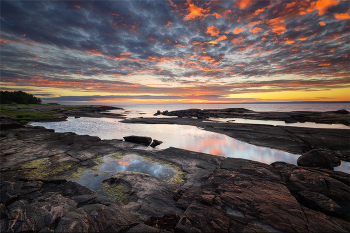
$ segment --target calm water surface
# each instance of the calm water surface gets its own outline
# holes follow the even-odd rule
[[[221,134],[205,131],[194,126],[155,124],[131,124],[119,123],[120,119],[102,118],[77,118],[69,117],[67,121],[59,122],[34,122],[30,125],[43,126],[50,129],[54,129],[57,132],[74,132],[81,135],[86,135],[97,136],[103,139],[121,139],[125,136],[135,135],[140,136],[148,136],[164,142],[156,148],[163,149],[170,147],[174,147],[226,157],[241,158],[257,161],[269,164],[276,161],[284,161],[290,163],[295,164],[299,155],[292,154],[287,152],[256,146],[237,140]],[[350,163],[345,162],[334,169],[350,173]],[[143,147],[147,150],[152,148]]]
[[[155,162],[149,161],[145,161],[145,159],[139,155],[130,153],[120,157],[116,157],[112,154],[108,155],[102,157],[97,166],[93,168],[85,168],[75,173],[71,176],[66,179],[74,181],[91,189],[96,191],[101,195],[105,195],[110,196],[107,190],[103,187],[102,181],[112,176],[117,172],[137,172],[150,175],[158,178],[166,182],[170,182],[173,177],[177,174],[176,170],[170,166],[165,164],[160,164]]]

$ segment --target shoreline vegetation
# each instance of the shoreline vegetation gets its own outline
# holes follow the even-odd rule
[[[128,119],[122,114],[109,113],[105,111],[122,108],[103,106],[69,106],[53,104],[45,105],[1,105],[1,153],[0,157],[1,187],[1,209],[0,232],[38,231],[75,231],[157,232],[161,229],[165,232],[232,232],[241,231],[270,232],[274,231],[293,232],[350,232],[350,174],[331,170],[333,166],[339,165],[339,160],[350,161],[349,135],[350,129],[315,129],[286,126],[275,126],[251,124],[208,122],[207,118],[238,118],[293,121],[314,121],[349,125],[350,114],[345,110],[322,112],[261,113],[243,109],[201,110],[197,109],[168,112],[156,112],[157,117]],[[97,117],[124,118],[123,123],[164,124],[175,124],[192,125],[256,145],[278,149],[302,155],[298,161],[299,166],[277,161],[269,165],[244,159],[228,158],[174,148],[150,151],[135,149],[134,143],[117,140],[102,140],[97,137],[72,133],[57,133],[53,130],[25,125],[29,121],[64,121],[68,116],[81,117]],[[112,193],[117,193],[122,202],[115,202],[112,197],[101,196],[94,191],[64,178],[68,175],[85,168],[97,166],[95,160],[111,153],[136,153],[149,158],[154,161],[163,161],[178,168],[181,176],[180,182],[173,184],[164,182],[155,177],[134,172],[112,177],[108,180],[110,187],[117,187]],[[38,221],[45,215],[45,221]]]

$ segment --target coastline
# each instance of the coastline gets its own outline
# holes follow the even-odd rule
[[[70,229],[77,231],[104,231],[111,228],[116,232],[126,232],[145,231],[156,232],[160,230],[155,222],[175,222],[170,229],[163,228],[163,232],[213,232],[246,231],[250,229],[255,231],[318,232],[345,232],[350,230],[348,211],[350,207],[347,201],[350,195],[350,175],[328,169],[297,166],[282,162],[276,162],[270,165],[244,159],[226,158],[174,148],[170,148],[160,151],[148,151],[133,149],[136,144],[115,140],[101,140],[97,137],[67,133],[58,133],[41,127],[20,126],[3,130],[8,135],[1,138],[1,210],[3,215],[0,226],[2,232],[33,230],[66,231]],[[340,152],[339,158],[345,161],[349,159],[349,130],[315,129],[232,123],[207,122],[203,119],[179,118],[138,118],[122,120],[125,123],[162,124],[176,124],[193,125],[209,131],[221,133],[237,139],[261,146],[279,149],[301,154],[315,148]],[[181,180],[176,184],[169,184],[154,177],[141,174],[127,174],[109,181],[113,185],[122,185],[128,189],[122,194],[127,196],[126,202],[120,203],[99,195],[94,191],[64,178],[66,174],[97,165],[95,159],[107,154],[119,152],[123,155],[130,153],[140,154],[155,161],[164,161],[182,170]],[[49,215],[48,220],[44,223],[32,221],[43,215]],[[105,117],[103,113],[89,112],[89,117]],[[16,219],[16,214],[22,214],[30,209],[31,213]],[[47,212],[47,208],[56,208],[54,212]],[[76,112],[71,114],[79,117]]]

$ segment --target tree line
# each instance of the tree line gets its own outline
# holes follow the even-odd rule
[[[6,91],[1,91],[0,94],[0,100],[1,104],[14,104],[12,103],[19,104],[41,104],[41,99],[36,97],[31,94],[26,93],[22,91],[16,91],[12,92]]]

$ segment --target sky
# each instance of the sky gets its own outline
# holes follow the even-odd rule
[[[5,1],[1,1],[1,75],[0,90],[16,91],[21,90],[41,98],[43,102],[68,103],[228,103],[255,102],[322,101],[350,101],[350,35],[350,1],[336,0],[297,0],[293,1],[277,0],[194,1],[157,0],[151,1]]]

